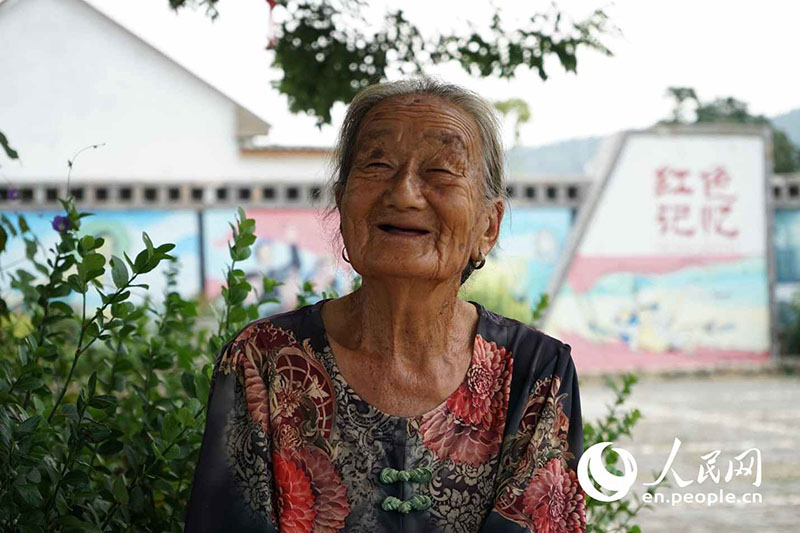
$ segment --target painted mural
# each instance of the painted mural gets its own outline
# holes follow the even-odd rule
[[[499,244],[491,251],[484,268],[473,273],[462,292],[462,297],[480,301],[496,312],[524,321],[529,320],[531,310],[544,292],[564,249],[572,221],[572,209],[564,207],[527,207],[510,209],[505,214],[501,226]]]
[[[339,250],[334,250],[335,235],[330,228],[337,228],[339,220],[331,220],[326,225],[318,211],[311,209],[250,208],[246,210],[246,217],[255,219],[257,239],[252,248],[253,252],[250,257],[235,266],[244,270],[251,284],[256,290],[248,295],[247,303],[263,302],[262,314],[294,309],[298,301],[297,295],[304,283],[310,281],[318,292],[332,288],[340,295],[349,292],[355,274],[338,256]],[[227,246],[233,235],[229,224],[234,222],[237,213],[232,209],[211,209],[203,213],[205,261],[205,282],[207,298],[216,298],[220,293],[224,280],[227,265],[230,261]],[[281,283],[276,289],[268,293],[263,290],[262,278],[265,274]],[[272,298],[276,298],[282,303],[267,302]]]
[[[664,364],[670,365],[765,358],[769,350],[769,330],[763,178],[759,160],[760,139],[733,137],[715,140],[644,138],[629,139],[607,184],[553,302],[543,330],[571,344],[578,367],[611,369]],[[262,301],[261,315],[294,308],[303,282],[310,281],[316,289],[349,293],[355,273],[340,259],[335,230],[339,220],[323,221],[319,212],[312,209],[261,209],[249,209],[246,214],[256,220],[256,237],[251,257],[239,264],[256,290],[248,296],[248,302]],[[213,209],[205,211],[101,210],[84,219],[81,232],[105,238],[101,251],[107,258],[127,251],[130,257],[143,248],[141,234],[146,231],[156,244],[173,241],[181,273],[177,290],[187,299],[199,294],[203,271],[207,297],[218,298],[229,258],[227,247],[236,210]],[[504,217],[499,245],[493,250],[484,269],[477,271],[465,286],[461,297],[475,298],[501,313],[524,320],[550,282],[573,230],[570,208],[511,208]],[[791,317],[789,302],[800,290],[800,210],[778,210],[775,216],[776,294],[779,326],[784,327]],[[24,214],[45,249],[53,247],[59,237],[50,224],[57,211],[31,211]],[[162,301],[165,285],[163,267],[141,277],[155,303]],[[12,238],[0,266],[7,271],[24,258],[24,242]],[[261,283],[264,274],[282,283],[266,294]],[[13,306],[16,296],[7,279],[1,280],[6,300]],[[90,290],[87,305],[100,305],[99,298]],[[132,299],[143,300],[144,291],[133,291]],[[70,295],[70,304],[79,305],[78,295]],[[205,251],[201,270],[200,239]],[[109,273],[101,282],[112,287]]]
[[[176,290],[185,298],[195,297],[200,292],[199,233],[197,212],[189,210],[89,210],[93,215],[83,218],[79,234],[104,238],[104,245],[97,251],[105,256],[107,263],[113,254],[122,257],[124,251],[133,259],[138,252],[145,248],[141,234],[146,231],[156,246],[169,242],[177,246],[169,253],[178,259],[180,282]],[[41,262],[45,260],[44,250],[51,250],[59,240],[59,236],[52,226],[52,220],[57,215],[63,215],[63,211],[21,211],[32,231],[42,243],[36,260]],[[149,290],[138,288],[131,289],[131,301],[142,302],[146,294],[150,295],[152,303],[159,304],[163,301],[166,286],[165,263],[157,268],[137,278],[137,283],[149,284]],[[24,241],[18,237],[10,240],[6,251],[3,255],[3,269],[8,268],[13,272],[15,264],[21,264],[30,273],[39,274],[26,258]],[[97,307],[103,304],[95,289],[87,292],[87,307]],[[109,268],[99,280],[110,291],[115,289]],[[20,299],[18,292],[8,289],[7,302],[12,306]],[[73,293],[63,299],[74,307],[80,304],[80,295]],[[10,279],[0,280],[4,288],[10,285]],[[52,253],[48,252],[47,257],[52,257]],[[67,271],[66,276],[74,272]]]
[[[800,321],[798,314],[798,307],[800,307],[800,209],[780,209],[775,211],[775,227],[774,238],[776,269],[776,282],[775,291],[778,327],[780,331],[784,331],[788,328],[797,326]]]
[[[770,342],[763,139],[756,135],[663,135],[641,133],[628,135],[581,236],[576,233],[577,246],[544,326],[545,331],[571,345],[578,368],[611,369],[765,359],[769,354]]]

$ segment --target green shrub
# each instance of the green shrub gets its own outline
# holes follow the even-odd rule
[[[89,214],[76,212],[71,198],[62,202],[66,215],[54,218],[54,230],[60,233],[60,242],[47,254],[20,214],[15,224],[5,214],[0,219],[0,254],[9,236],[25,239],[27,260],[42,280],[21,266],[8,275],[11,287],[20,291],[23,301],[13,310],[0,298],[0,524],[5,531],[93,531],[135,529],[143,531],[180,531],[202,436],[213,361],[223,344],[248,321],[258,318],[257,304],[242,305],[251,288],[236,263],[249,257],[256,223],[240,211],[229,248],[230,262],[213,332],[198,325],[198,301],[186,301],[174,290],[179,272],[175,258],[168,254],[174,244],[154,245],[147,234],[143,234],[143,248],[134,259],[113,257],[108,261],[98,251],[103,239],[79,234],[81,219]],[[138,306],[130,301],[131,290],[147,291],[140,277],[166,262],[167,288],[163,303],[156,310],[148,293]],[[87,291],[97,290],[103,304],[96,309],[86,309]],[[83,305],[76,311],[62,300],[72,294],[79,294]],[[109,268],[115,286],[106,288],[98,281]],[[264,286],[276,283],[265,277]]]
[[[631,431],[642,415],[638,409],[629,409],[624,406],[632,391],[632,386],[639,380],[633,373],[626,373],[614,378],[606,376],[606,385],[614,392],[614,399],[607,407],[607,413],[595,422],[584,422],[584,450],[601,442],[612,442],[616,444],[623,435],[632,436]],[[640,533],[641,527],[631,522],[642,509],[654,507],[653,503],[645,503],[640,495],[632,492],[627,497],[611,502],[602,502],[594,499],[587,495],[586,501],[587,519],[587,533]],[[610,449],[605,449],[603,455],[606,470],[618,476],[623,474],[619,467],[620,455]],[[647,487],[646,493],[654,495],[658,488],[669,487],[669,482],[665,479],[660,484]],[[659,474],[654,472],[653,478]]]

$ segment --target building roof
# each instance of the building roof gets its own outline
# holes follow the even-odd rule
[[[217,86],[186,67],[176,59],[165,52],[146,39],[86,0],[71,0],[84,4],[125,32],[131,35],[199,81],[233,103],[237,106],[237,123],[239,136],[262,135],[267,135],[271,127],[268,121],[243,103],[222,90]],[[1,16],[21,0],[0,0],[0,16]]]

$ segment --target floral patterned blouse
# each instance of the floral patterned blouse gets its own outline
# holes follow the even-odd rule
[[[425,532],[583,532],[586,528],[584,494],[574,473],[582,450],[582,428],[578,384],[570,346],[520,322],[491,312],[475,301],[479,318],[470,365],[462,384],[440,406],[414,418],[385,414],[360,398],[338,371],[321,318],[321,302],[248,323],[221,351],[215,367],[205,431],[186,519],[186,532]]]

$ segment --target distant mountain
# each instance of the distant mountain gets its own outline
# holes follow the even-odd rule
[[[800,146],[800,109],[796,109],[774,117],[771,120],[774,126],[779,129],[783,130],[796,145]]]
[[[586,175],[585,165],[596,152],[603,138],[599,137],[587,137],[567,140],[535,147],[528,147],[520,146],[510,149],[507,153],[509,172],[510,176],[519,177],[537,175]]]
[[[520,146],[512,148],[507,152],[509,175],[515,178],[540,175],[564,176],[571,175],[587,175],[586,165],[595,154],[604,138],[599,136],[569,139],[545,145],[530,147]],[[775,127],[784,131],[795,144],[800,146],[800,108],[774,117],[770,119]]]

